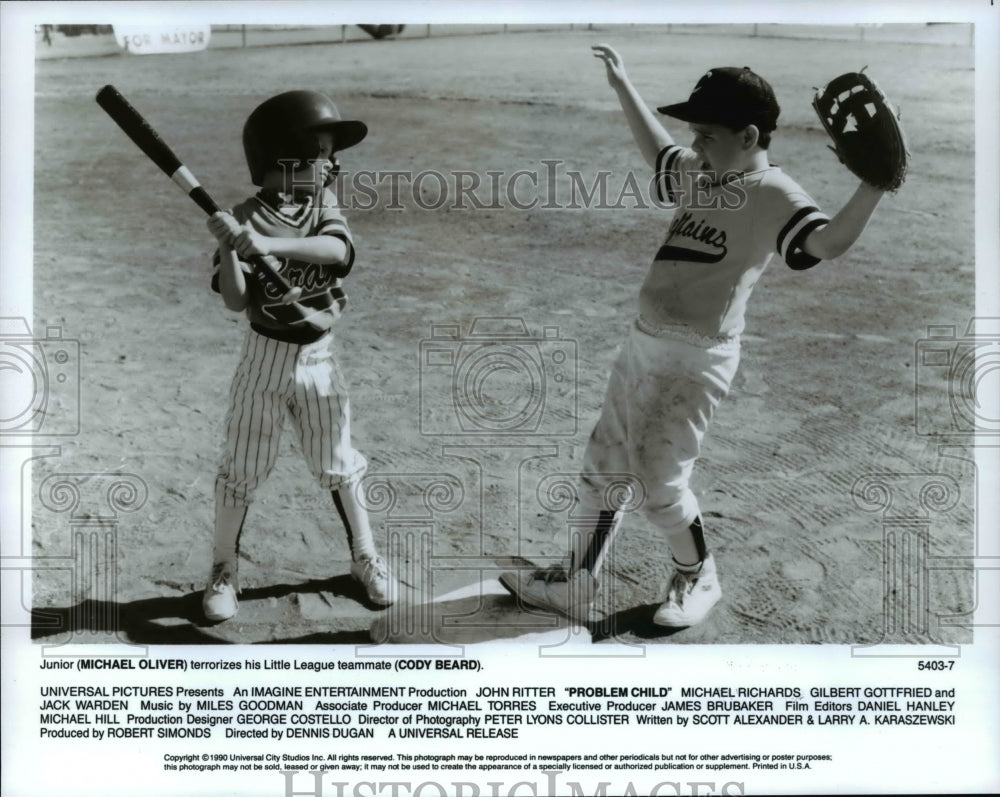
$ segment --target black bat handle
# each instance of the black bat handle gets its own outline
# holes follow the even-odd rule
[[[219,207],[203,187],[199,185],[188,193],[190,197],[208,216],[220,211]]]

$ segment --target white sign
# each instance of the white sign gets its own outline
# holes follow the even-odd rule
[[[194,25],[161,27],[139,26],[121,26],[115,25],[114,30],[115,37],[120,47],[133,54],[151,54],[193,52],[206,49],[209,43],[211,29],[210,25]]]

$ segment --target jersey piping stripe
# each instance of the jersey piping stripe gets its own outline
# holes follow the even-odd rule
[[[298,206],[294,214],[289,215],[276,208],[258,193],[255,199],[260,208],[260,212],[272,223],[299,230],[311,224],[314,217],[315,203],[311,197]]]
[[[331,235],[339,235],[345,237],[349,237],[348,229],[346,223],[341,219],[328,218],[316,229],[314,234]]]
[[[315,231],[315,235],[327,235],[341,239],[346,244],[347,252],[345,260],[340,264],[328,264],[338,278],[343,278],[349,274],[355,261],[355,251],[349,230],[343,220],[328,219]]]
[[[779,254],[791,268],[804,269],[816,264],[821,260],[803,252],[801,246],[809,232],[816,228],[829,222],[829,218],[815,206],[808,206],[801,209],[795,213],[778,234],[777,238],[776,247]]]
[[[815,229],[829,223],[828,218],[810,220],[797,234],[789,246],[789,253],[785,259],[787,265],[794,270],[805,270],[821,262],[821,258],[808,254],[802,247],[809,234]]]
[[[794,214],[780,231],[777,237],[777,250],[783,257],[785,253],[783,247],[785,239],[792,231],[795,227],[801,223],[806,216],[815,213],[819,213],[819,209],[814,206],[808,206],[801,209]]]
[[[356,254],[354,245],[349,235],[345,236],[338,233],[336,236],[344,240],[348,250],[346,259],[341,265],[337,273],[339,278],[346,277],[352,269],[355,261]]]
[[[656,159],[656,178],[655,182],[657,199],[661,202],[668,201],[672,203],[676,201],[676,194],[672,185],[672,178],[675,174],[673,167],[682,150],[678,145],[672,144],[661,150]]]

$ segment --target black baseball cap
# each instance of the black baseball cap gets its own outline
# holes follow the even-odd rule
[[[657,108],[660,113],[691,123],[700,124],[720,124],[735,129],[741,129],[751,124],[755,125],[763,132],[773,131],[776,127],[780,108],[771,86],[748,67],[721,67],[711,69],[700,78],[687,101]]]

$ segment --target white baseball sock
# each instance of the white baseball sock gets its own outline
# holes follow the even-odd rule
[[[375,557],[377,553],[367,511],[356,495],[354,484],[345,484],[335,490],[331,491],[335,506],[345,528],[353,560],[357,561],[361,559]]]
[[[599,574],[620,525],[621,514],[603,510],[595,517],[583,517],[583,523],[574,523],[583,529],[571,529],[570,554],[570,564],[568,570],[570,575],[580,569],[586,569],[595,577]]]
[[[214,562],[230,562],[234,563],[237,561],[239,540],[247,512],[248,506],[227,507],[221,501],[217,501],[215,512],[214,543]]]
[[[675,564],[687,569],[697,568],[706,557],[707,553],[700,516],[694,520],[690,526],[680,531],[669,534],[667,538],[669,548]]]

